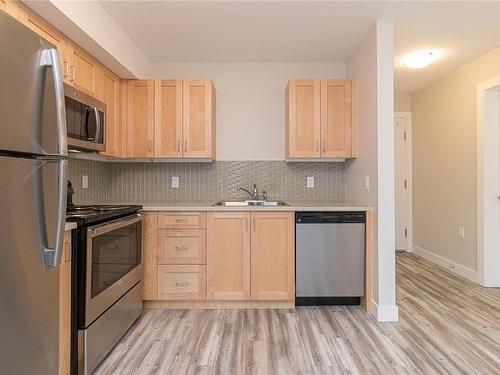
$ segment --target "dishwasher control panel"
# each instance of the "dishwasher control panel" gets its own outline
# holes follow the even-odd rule
[[[305,224],[310,223],[365,223],[366,217],[366,212],[297,212],[296,215],[296,223],[301,223]]]

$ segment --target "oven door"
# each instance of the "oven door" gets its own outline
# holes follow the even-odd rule
[[[87,228],[86,280],[85,291],[85,326],[87,327],[113,304],[142,279],[143,272],[142,257],[142,248],[143,214],[133,216]]]

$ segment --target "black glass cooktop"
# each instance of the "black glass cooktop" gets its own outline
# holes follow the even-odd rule
[[[67,207],[66,221],[76,222],[81,225],[105,221],[136,213],[143,208],[139,205],[73,205]]]

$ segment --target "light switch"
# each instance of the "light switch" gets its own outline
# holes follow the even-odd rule
[[[88,176],[86,175],[82,175],[82,189],[87,189],[88,187]]]
[[[309,176],[308,178],[307,176],[307,188],[314,188],[314,177]]]
[[[464,239],[465,237],[465,231],[464,227],[459,227],[461,226],[457,227],[457,234],[459,239]]]
[[[370,177],[368,176],[364,176],[364,181],[363,185],[364,191],[370,191]]]
[[[174,188],[179,188],[179,177],[175,176],[173,176],[171,182],[171,187]]]

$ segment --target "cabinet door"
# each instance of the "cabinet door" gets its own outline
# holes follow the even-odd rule
[[[320,157],[320,80],[293,80],[288,83],[286,94],[286,115],[286,158]]]
[[[96,96],[96,81],[98,65],[98,62],[86,52],[74,43],[67,41],[67,49],[68,61],[70,66],[69,73],[69,80],[72,82],[73,86],[93,96]]]
[[[127,85],[127,157],[154,157],[153,145],[154,131],[154,81],[150,80],[130,80]]]
[[[351,157],[352,151],[352,140],[353,136],[352,121],[353,102],[352,97],[352,85],[350,80],[321,80],[321,157]]]
[[[250,213],[246,212],[211,212],[207,214],[207,299],[214,300],[246,300],[250,299],[250,234],[249,227]]]
[[[294,214],[290,212],[252,212],[251,217],[252,221],[251,244],[251,300],[293,300],[295,295],[294,237]]]
[[[157,224],[157,212],[147,212],[143,222],[143,253],[144,275],[143,300],[158,300],[158,251]]]
[[[155,157],[182,157],[182,80],[157,80],[155,84],[155,144],[154,151]]]
[[[123,136],[120,118],[121,116],[121,89],[120,80],[117,76],[107,69],[103,68],[98,77],[97,98],[101,100],[106,104],[105,134],[106,150],[101,154],[112,156],[122,156],[122,136]]]
[[[55,45],[58,49],[61,66],[61,70],[63,75],[63,79],[68,83],[70,83],[70,65],[68,60],[67,45],[67,40],[61,32],[56,29],[41,17],[30,9],[26,7],[23,19],[21,20],[25,25],[36,33]],[[20,10],[21,5],[19,5],[14,9]],[[9,9],[9,2],[7,2],[7,9]]]
[[[71,319],[71,231],[65,232],[63,253],[59,270],[59,356],[58,375],[70,375],[70,363]]]
[[[183,83],[183,153],[184,157],[190,157],[215,158],[215,92],[211,81],[207,80],[185,80]]]

